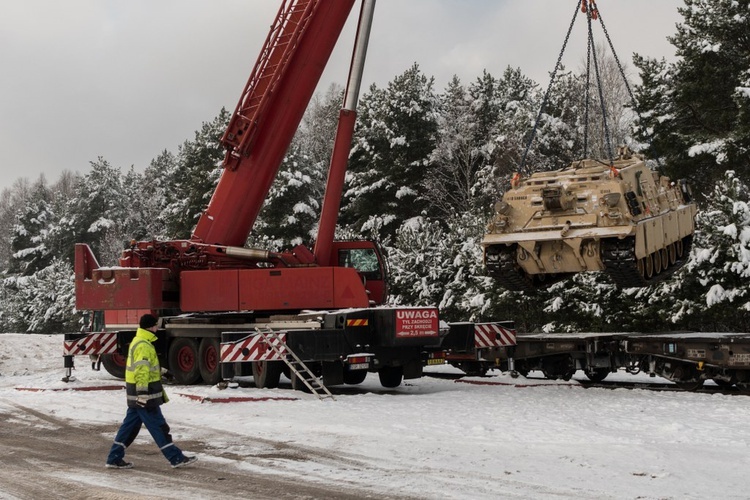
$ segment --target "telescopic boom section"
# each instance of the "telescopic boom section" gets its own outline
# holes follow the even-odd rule
[[[248,81],[222,141],[227,149],[223,172],[209,205],[198,221],[192,240],[212,244],[243,246],[260,211],[286,152],[352,8],[355,0],[292,0],[283,2],[269,35]]]
[[[343,189],[348,160],[356,119],[356,109],[374,12],[375,0],[363,0],[344,100],[344,105],[340,112],[334,147],[332,155],[314,251],[315,259],[318,264],[324,266],[331,265],[330,259]]]

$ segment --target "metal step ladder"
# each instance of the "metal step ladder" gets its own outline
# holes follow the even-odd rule
[[[268,328],[264,329],[256,328],[256,331],[266,343],[271,350],[275,352],[284,363],[289,367],[291,378],[295,377],[304,384],[307,389],[321,400],[330,399],[335,401],[335,397],[323,383],[320,377],[317,377],[309,368],[287,344],[281,337],[280,333]]]

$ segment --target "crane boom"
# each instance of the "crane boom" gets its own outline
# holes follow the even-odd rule
[[[191,239],[198,242],[235,246],[243,246],[265,200],[280,165],[353,6],[355,0],[292,0],[283,2],[276,19],[245,88],[222,141],[228,149],[224,163],[224,170],[208,206],[200,218]]]

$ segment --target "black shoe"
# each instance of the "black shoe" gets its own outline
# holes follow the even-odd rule
[[[124,461],[123,459],[120,459],[115,462],[111,463],[106,463],[105,467],[107,468],[120,469],[128,469],[133,468],[133,463]]]
[[[191,464],[197,461],[198,458],[195,456],[183,456],[180,460],[172,464],[172,468],[178,468],[186,466]]]

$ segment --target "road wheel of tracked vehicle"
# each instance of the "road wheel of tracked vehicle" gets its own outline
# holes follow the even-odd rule
[[[260,361],[252,363],[252,371],[255,384],[257,388],[268,388],[270,389],[278,387],[282,369],[283,361]]]
[[[350,370],[348,371],[344,371],[343,376],[343,380],[345,384],[353,385],[357,385],[362,383],[365,379],[367,375],[367,370]]]
[[[113,376],[120,379],[124,379],[126,366],[126,357],[118,353],[114,353],[112,354],[106,354],[101,356],[101,362],[107,372]]]
[[[669,259],[668,252],[666,248],[661,248],[663,249],[659,250],[661,261],[662,269],[665,270],[669,267]]]
[[[645,263],[644,270],[644,275],[646,279],[652,278],[654,274],[654,262],[652,258],[653,254],[650,254],[644,258]]]
[[[642,258],[637,260],[637,271],[642,278],[645,274],[645,260],[646,259]]]
[[[662,266],[661,255],[659,251],[658,250],[652,254],[654,273],[656,275],[658,275],[662,270]]]
[[[674,246],[675,244],[676,255],[678,259],[682,259],[684,255],[684,245],[682,240],[678,240],[680,241],[675,242]]]
[[[610,372],[609,368],[594,368],[584,372],[587,378],[592,382],[597,383],[603,381],[607,377]]]
[[[200,377],[198,347],[197,339],[189,338],[175,338],[170,345],[168,357],[170,371],[174,377],[175,383],[179,384],[188,385],[196,383]]]
[[[198,357],[199,371],[204,383],[211,385],[217,384],[221,379],[220,361],[219,348],[220,350],[218,339],[212,338],[203,338],[200,342]]]
[[[403,371],[402,367],[398,366],[387,366],[382,368],[378,371],[379,379],[382,386],[388,388],[393,388],[398,387],[401,383],[403,375]]]
[[[676,248],[674,242],[667,247],[669,265],[671,266],[675,264],[677,261],[677,255]]]

